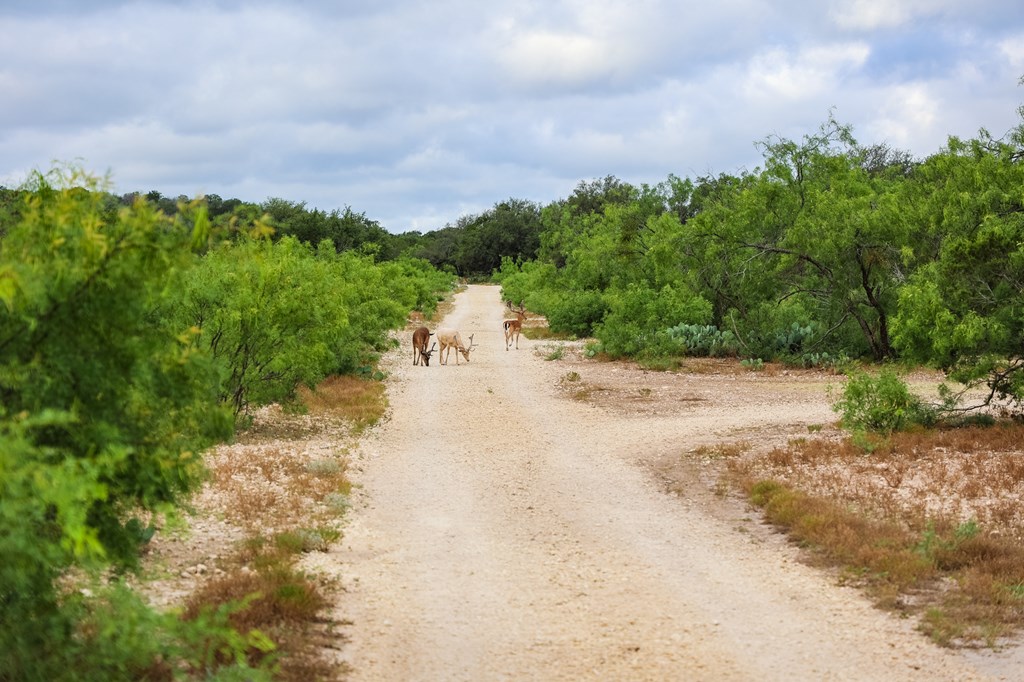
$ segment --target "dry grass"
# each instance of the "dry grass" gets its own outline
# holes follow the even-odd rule
[[[303,388],[299,392],[299,398],[312,415],[328,415],[341,418],[353,425],[357,432],[376,424],[385,414],[387,406],[384,384],[378,381],[349,376],[334,376],[328,378],[313,390]]]
[[[343,455],[326,453],[314,459],[305,458],[300,448],[279,442],[274,444],[230,446],[219,448],[210,459],[211,483],[220,501],[219,510],[231,524],[250,530],[285,527],[333,515],[332,495],[348,495],[350,484],[343,474],[347,465]]]
[[[337,679],[346,669],[329,651],[337,648],[338,633],[333,631],[336,624],[324,613],[335,585],[298,571],[298,559],[307,552],[325,551],[341,537],[340,520],[348,506],[351,484],[346,476],[348,460],[345,446],[360,430],[382,418],[386,407],[382,383],[349,377],[333,377],[313,391],[301,392],[306,414],[286,412],[275,406],[258,411],[252,427],[234,443],[217,447],[206,456],[211,479],[194,502],[201,516],[215,516],[219,521],[204,524],[222,537],[243,537],[232,547],[218,548],[214,565],[199,548],[175,547],[176,572],[184,582],[203,576],[184,600],[183,618],[217,623],[216,614],[224,614],[243,639],[251,665],[274,666],[276,680]],[[215,659],[226,633],[211,626],[209,646]],[[246,634],[255,630],[267,637],[263,639]],[[273,642],[273,650],[267,651],[266,638]],[[190,570],[203,562],[202,571]]]
[[[987,428],[979,427],[894,434],[884,439],[801,439],[752,457],[730,459],[727,465],[731,476],[765,512],[771,522],[785,529],[798,543],[813,548],[818,559],[841,568],[846,577],[866,586],[882,606],[917,615],[923,629],[938,642],[948,645],[994,644],[1024,627],[1024,517],[1020,502],[1024,497],[1024,425],[1006,424]]]
[[[691,453],[691,455],[704,460],[725,459],[729,459],[736,458],[751,450],[751,444],[747,441],[738,441],[734,442],[723,442],[710,445],[701,445],[695,448]]]

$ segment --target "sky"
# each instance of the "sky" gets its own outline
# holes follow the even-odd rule
[[[950,135],[970,139],[983,127],[998,138],[1022,122],[1018,110],[1024,100],[1024,3],[1019,0],[628,0],[430,0],[196,0],[2,0],[0,15],[0,186],[17,187],[31,175],[68,163],[108,178],[115,193],[158,191],[167,196],[215,194],[254,203],[277,197],[326,211],[352,209],[396,233],[438,229],[512,197],[544,204],[569,196],[578,184],[611,175],[634,184],[756,170],[763,163],[758,143],[773,135],[799,141],[834,116],[863,144],[884,143],[922,158],[941,150]]]

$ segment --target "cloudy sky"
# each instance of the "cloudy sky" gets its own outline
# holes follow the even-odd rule
[[[755,143],[772,134],[797,139],[817,129],[833,113],[863,143],[885,142],[921,157],[940,150],[949,135],[972,137],[982,126],[998,137],[1020,122],[1017,110],[1024,98],[1024,3],[1019,0],[628,0],[430,0],[200,0],[194,1],[2,0],[0,15],[0,186],[17,187],[31,172],[69,161],[111,179],[116,193],[157,190],[169,196],[211,194],[257,202],[276,196],[326,210],[350,207],[396,232],[435,229],[512,197],[545,203],[568,196],[579,182],[611,175],[635,184],[756,168],[762,160]]]

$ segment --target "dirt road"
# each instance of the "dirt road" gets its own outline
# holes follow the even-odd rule
[[[648,400],[638,410],[615,409],[569,399],[559,384],[568,367],[537,352],[546,345],[522,339],[519,350],[505,351],[498,287],[472,286],[459,295],[444,325],[457,327],[480,344],[467,363],[413,367],[408,341],[387,359],[391,417],[369,435],[351,463],[358,491],[342,544],[319,561],[333,565],[345,592],[335,616],[349,621],[343,655],[352,667],[351,680],[984,680],[961,656],[933,647],[907,623],[872,609],[857,593],[797,561],[794,549],[762,526],[741,504],[718,499],[695,477],[692,494],[667,494],[648,464],[670,456],[685,458],[696,446],[723,438],[807,432],[807,425],[833,422],[821,382],[772,387],[755,396],[738,394],[723,376],[671,388],[672,375],[648,374],[636,393]],[[659,399],[659,391],[677,390],[676,400]]]

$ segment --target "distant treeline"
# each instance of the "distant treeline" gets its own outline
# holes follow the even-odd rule
[[[426,260],[439,269],[467,279],[487,278],[501,265],[502,257],[529,261],[537,256],[541,226],[539,205],[525,200],[509,199],[478,215],[460,217],[455,223],[426,233],[414,231],[394,235],[378,222],[349,207],[327,211],[307,207],[305,203],[272,197],[259,204],[209,194],[198,198],[214,228],[229,228],[233,225],[247,225],[261,219],[273,230],[272,239],[277,240],[290,236],[313,246],[329,239],[338,253],[354,250],[380,261],[395,260],[404,257]],[[141,197],[167,215],[174,216],[184,207],[193,207],[196,200],[187,196],[167,197],[156,191],[107,196],[108,203],[127,207]],[[0,215],[18,210],[18,197],[28,190],[0,188]]]

